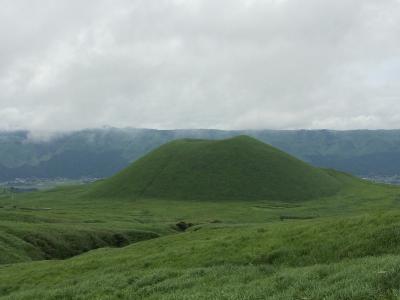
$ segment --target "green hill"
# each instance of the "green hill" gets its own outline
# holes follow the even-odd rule
[[[222,141],[180,140],[169,143],[143,158],[114,178],[89,185],[80,185],[30,193],[0,193],[0,299],[45,299],[277,299],[398,299],[400,294],[400,188],[356,179],[349,175],[331,170],[316,169],[274,148],[248,137],[239,137]],[[335,195],[300,202],[292,201],[330,193]],[[233,200],[217,201],[203,201],[203,199],[216,199],[222,195]],[[178,225],[182,222],[193,224],[183,232]],[[200,201],[183,201],[186,196]],[[275,197],[281,201],[263,200]],[[127,196],[136,200],[127,202]],[[150,200],[145,197],[159,197]]]
[[[210,200],[265,200],[300,201],[334,194],[340,190],[340,182],[328,172],[311,166],[273,147],[248,136],[240,136],[223,140],[205,140],[187,139],[172,141],[151,152],[111,178],[94,185],[91,195],[98,197],[129,197]]]

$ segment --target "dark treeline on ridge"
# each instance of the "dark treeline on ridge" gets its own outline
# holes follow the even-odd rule
[[[397,175],[400,165],[400,130],[365,130],[343,131],[321,130],[248,130],[234,131],[212,130],[168,130],[104,128],[100,129],[91,129],[55,135],[50,138],[34,138],[26,131],[16,131],[0,132],[0,181],[31,177],[46,178],[64,177],[69,178],[94,177],[107,177],[114,174],[145,154],[159,146],[174,139],[188,138],[221,139],[243,134],[249,135],[291,154],[315,166],[332,168],[361,176],[372,176],[377,175],[388,176]]]

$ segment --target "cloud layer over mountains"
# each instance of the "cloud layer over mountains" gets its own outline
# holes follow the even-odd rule
[[[400,0],[326,0],[263,0],[183,0],[167,1],[93,0],[83,1],[73,0],[43,1],[3,0],[0,16],[0,129],[69,130],[106,125],[161,128],[272,128],[277,129],[300,128],[397,128],[400,122]]]

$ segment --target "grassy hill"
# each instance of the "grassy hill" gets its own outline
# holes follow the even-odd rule
[[[54,134],[52,138],[44,136],[40,137],[25,131],[0,131],[0,182],[17,178],[27,178],[31,177],[46,178],[75,178],[90,177],[95,178],[111,176],[150,151],[169,141],[185,138],[208,139],[222,139],[244,134],[251,136],[280,149],[315,166],[332,168],[353,174],[366,176],[379,175],[389,176],[398,174],[400,169],[400,130],[366,130],[344,131],[320,130],[252,130],[233,131],[211,130],[166,130],[101,128]]]
[[[240,136],[223,140],[206,140],[186,139],[170,142],[153,151],[113,177],[98,184],[93,188],[92,195],[102,197],[134,197],[209,200],[255,200],[298,201],[307,200],[319,197],[332,195],[339,191],[341,185],[339,181],[327,171],[313,167],[273,147],[247,136]]]
[[[169,143],[138,161],[115,177],[94,184],[59,188],[52,190],[18,194],[0,193],[0,299],[269,299],[398,299],[400,295],[400,230],[400,187],[370,183],[336,171],[317,169],[278,150],[251,138],[243,136],[220,141],[182,140]],[[184,231],[176,225],[183,223],[192,225]]]
[[[392,186],[378,185],[354,179],[344,174],[331,171],[331,175],[341,182],[343,188],[335,195],[302,202],[290,202],[263,200],[229,200],[223,201],[159,199],[87,198],[88,185],[26,194],[0,196],[0,258],[0,299],[308,299],[396,299],[400,292],[398,281],[400,258],[399,218],[400,214],[400,188]],[[103,248],[68,259],[62,259],[98,247],[123,246],[129,243],[135,243],[119,249]],[[189,222],[194,225],[184,232],[177,230],[175,224],[181,221]]]
[[[181,232],[175,225],[182,221],[196,225],[215,224],[254,224],[309,219],[319,219],[329,216],[339,216],[382,211],[398,208],[400,193],[398,188],[389,186],[372,184],[364,181],[358,181],[346,174],[331,172],[331,176],[341,183],[343,188],[333,196],[318,198],[304,202],[291,202],[264,200],[229,200],[221,201],[201,200],[161,199],[110,197],[87,197],[91,187],[87,185],[58,188],[53,190],[12,195],[8,193],[0,194],[0,264],[23,262],[46,259],[64,259],[100,247],[120,247],[132,243]]]

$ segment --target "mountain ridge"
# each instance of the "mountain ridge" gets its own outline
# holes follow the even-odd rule
[[[90,129],[57,135],[49,139],[33,139],[28,131],[0,132],[0,182],[20,178],[55,178],[59,177],[77,179],[84,177],[98,178],[111,176],[152,150],[161,145],[174,139],[187,138],[222,139],[242,134],[249,135],[291,154],[296,157],[318,167],[332,168],[360,176],[380,175],[385,176],[398,175],[400,168],[400,130],[365,130],[343,131],[321,130],[294,130],[290,131],[274,130],[246,130],[239,131],[205,130],[169,130],[105,128],[101,129]]]

